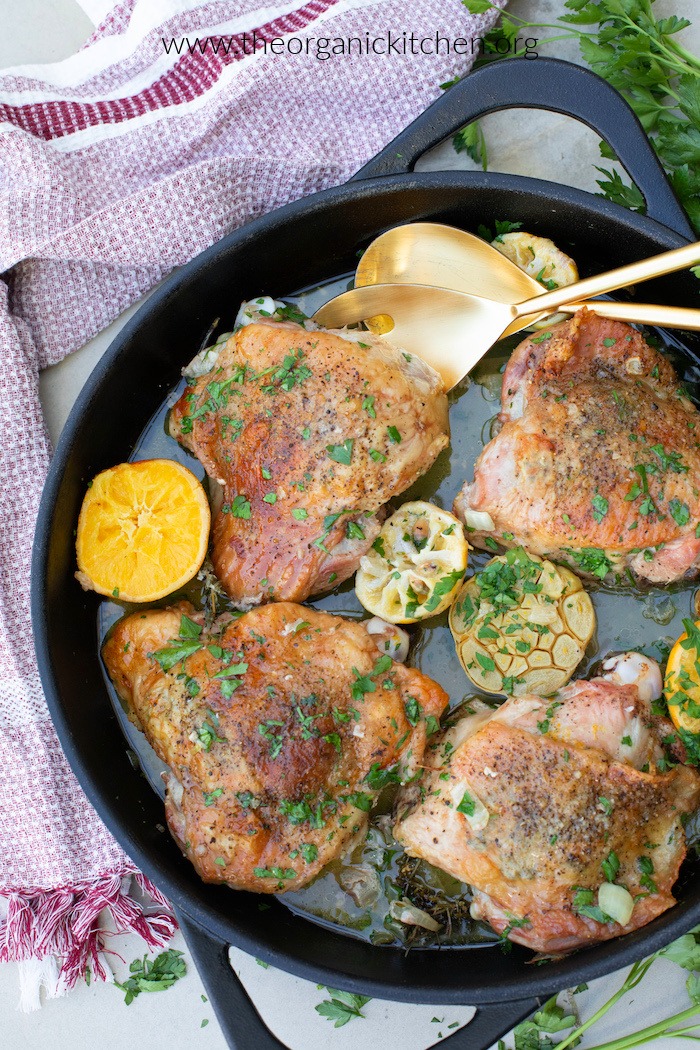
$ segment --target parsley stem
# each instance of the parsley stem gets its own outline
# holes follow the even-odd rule
[[[684,61],[681,66],[676,60],[679,56],[676,49],[680,49],[680,45],[674,45],[674,41],[667,45],[663,37],[655,36],[650,38],[654,46],[666,55],[669,59],[668,65],[673,67],[682,75],[688,73],[694,73],[700,66],[697,59],[688,52],[684,53],[693,60],[691,65]],[[616,12],[618,18],[629,26],[636,36],[648,37],[650,35],[626,14]],[[653,22],[653,13],[650,7],[648,13],[649,17]],[[670,94],[677,98],[674,93],[669,90]]]
[[[672,1026],[698,1015],[700,1011],[700,1006],[694,1005],[673,1016],[636,1032],[596,1046],[589,1050],[627,1050],[644,1044],[664,1035],[687,1037],[686,1033],[697,1029],[699,1021],[683,1029],[668,1031]]]
[[[629,991],[641,981],[657,956],[655,955],[650,958],[634,964],[631,968],[623,984],[605,1004],[590,1018],[583,1024],[570,1033],[567,1037],[556,1045],[554,1050],[563,1050],[575,1042],[582,1034],[602,1017]],[[606,1050],[612,1050],[613,1044],[605,1044]]]

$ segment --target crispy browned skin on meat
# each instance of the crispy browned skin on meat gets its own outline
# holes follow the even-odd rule
[[[642,926],[674,904],[672,889],[686,850],[681,818],[696,808],[700,799],[700,775],[684,765],[661,774],[652,760],[649,773],[618,757],[620,751],[634,755],[641,765],[662,755],[657,738],[668,733],[668,722],[654,719],[636,686],[600,679],[573,683],[554,698],[523,697],[509,700],[495,713],[487,710],[465,718],[428,747],[420,790],[404,788],[400,797],[395,835],[410,855],[422,857],[474,887],[473,917],[485,919],[513,940],[543,952],[560,952],[608,939]],[[628,925],[596,920],[589,912],[597,906],[597,890],[606,877],[602,864],[613,853],[620,861],[615,880],[638,898]],[[478,825],[457,809],[467,792],[469,801],[480,800],[487,812]]]
[[[268,894],[298,888],[310,881],[324,865],[341,855],[364,828],[375,792],[365,780],[371,770],[396,766],[409,777],[423,758],[427,716],[439,717],[449,700],[443,689],[419,672],[383,658],[362,625],[290,603],[266,605],[232,621],[228,616],[211,631],[194,638],[180,638],[182,613],[198,623],[202,618],[186,602],[177,607],[130,615],[118,624],[102,650],[107,669],[133,720],[171,771],[166,785],[166,815],[170,831],[203,880]],[[179,654],[171,649],[189,644],[190,654],[163,670]]]
[[[639,576],[655,582],[670,582],[697,570],[700,563],[700,541],[694,533],[700,518],[700,415],[683,393],[670,363],[629,326],[582,311],[573,318],[525,340],[513,353],[503,378],[501,430],[485,448],[474,466],[474,483],[465,485],[455,501],[455,511],[464,521],[471,510],[490,514],[494,528],[479,528],[469,539],[480,547],[491,537],[505,546],[522,545],[534,553],[567,561],[577,570],[592,572],[601,565],[601,551],[617,572],[629,567]],[[577,557],[575,553],[592,548],[599,553]]]
[[[327,331],[307,331],[295,323],[253,323],[238,331],[223,348],[213,369],[190,385],[171,412],[170,433],[199,458],[210,476],[224,487],[223,508],[214,517],[212,559],[216,573],[233,600],[246,607],[268,600],[302,600],[350,577],[381,527],[376,512],[425,472],[448,442],[447,402],[442,380],[426,365],[365,333],[348,333],[347,338]]]

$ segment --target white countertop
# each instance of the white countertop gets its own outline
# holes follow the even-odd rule
[[[189,1046],[218,1050],[226,1045],[192,962],[185,977],[167,992],[141,995],[127,1008],[118,989],[101,983],[81,984],[66,997],[46,1002],[40,1011],[24,1015],[17,1010],[18,968],[14,963],[0,966],[1,1047],[31,1050],[117,1050],[139,1044],[154,1050],[179,1050]],[[357,1050],[380,1043],[388,1050],[422,1050],[436,1041],[438,1034],[449,1035],[452,1022],[465,1023],[473,1012],[467,1007],[408,1006],[373,1000],[364,1009],[365,1017],[336,1030],[312,1008],[328,995],[309,983],[257,964],[253,958],[233,949],[232,962],[275,1033],[294,1050]],[[491,169],[552,179],[596,191],[594,164],[599,162],[596,135],[567,118],[529,111],[526,122],[517,111],[496,115],[483,122],[490,141]],[[74,53],[91,32],[92,23],[74,0],[0,0],[0,68],[24,62],[55,61]],[[667,963],[656,963],[645,982],[584,1040],[583,1047],[633,1031],[687,1006],[683,972]],[[41,393],[50,432],[55,441],[78,392],[99,357],[134,310],[134,306],[89,344],[41,376]],[[618,987],[623,975],[613,975],[595,982],[576,999],[585,1019]],[[545,20],[564,11],[561,0],[513,0],[512,9],[521,16]],[[113,957],[114,972],[122,979],[131,960],[143,954],[143,944],[136,936],[115,938],[110,947],[123,958]],[[459,168],[473,166],[469,160],[455,154],[448,142],[420,166]],[[690,18],[700,15],[695,0],[656,0],[657,17],[673,13]],[[576,44],[559,43],[542,52],[577,61]],[[699,26],[687,32],[686,47],[700,52]],[[665,1039],[654,1044],[662,1050],[679,1050],[679,1040]],[[89,11],[98,13],[105,0],[82,0]],[[185,950],[180,934],[170,946]]]

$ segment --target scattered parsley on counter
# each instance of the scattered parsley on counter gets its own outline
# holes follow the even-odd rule
[[[146,955],[141,959],[134,960],[129,967],[130,977],[123,983],[115,981],[115,986],[125,993],[125,1004],[129,1005],[142,992],[153,992],[165,990],[169,988],[186,973],[186,964],[181,951],[169,949],[150,961]]]
[[[314,1008],[320,1016],[334,1022],[335,1029],[341,1027],[357,1017],[361,1018],[365,1016],[361,1011],[366,1004],[371,1001],[371,997],[359,995],[330,988],[322,985],[317,985],[319,990],[326,989],[332,997],[323,1001]]]
[[[695,928],[648,958],[633,964],[620,988],[582,1025],[573,1013],[568,1013],[557,1004],[557,996],[551,997],[533,1017],[516,1026],[513,1033],[515,1046],[521,1050],[565,1050],[578,1044],[583,1034],[597,1022],[628,993],[639,985],[657,958],[662,958],[689,971],[686,986],[691,1005],[677,1013],[636,1032],[620,1036],[604,1044],[597,1043],[597,1050],[630,1050],[664,1037],[683,1036],[697,1040],[698,1013],[700,1006],[700,980],[697,975],[700,968],[700,926]],[[572,1030],[560,1040],[551,1039],[552,1033]],[[573,992],[586,991],[587,985],[580,985]],[[499,1041],[499,1050],[504,1050],[505,1042]],[[588,1041],[596,1042],[594,1037]]]

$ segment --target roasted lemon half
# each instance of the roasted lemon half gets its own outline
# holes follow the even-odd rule
[[[452,514],[425,501],[413,501],[405,504],[385,522],[370,551],[362,557],[355,584],[358,599],[368,611],[392,623],[411,623],[440,613],[452,603],[467,566],[468,547],[462,524]]]
[[[695,734],[700,733],[700,622],[684,619],[685,632],[676,642],[670,652],[665,676],[664,693],[671,718],[678,729]]]
[[[210,524],[210,508],[202,485],[190,470],[171,460],[155,459],[119,465],[104,471],[93,479],[84,498],[79,518],[76,541],[79,581],[84,588],[128,602],[151,602],[170,594],[189,581],[200,568],[207,550]]]
[[[492,242],[492,246],[530,276],[539,281],[549,290],[570,285],[579,280],[577,267],[572,258],[560,250],[552,240],[522,231],[501,234]]]
[[[515,548],[494,558],[462,587],[451,609],[450,625],[461,664],[472,682],[487,692],[520,695],[527,693],[547,695],[562,687],[570,678],[595,630],[596,620],[592,602],[577,576],[568,569],[527,553],[523,548]]]

